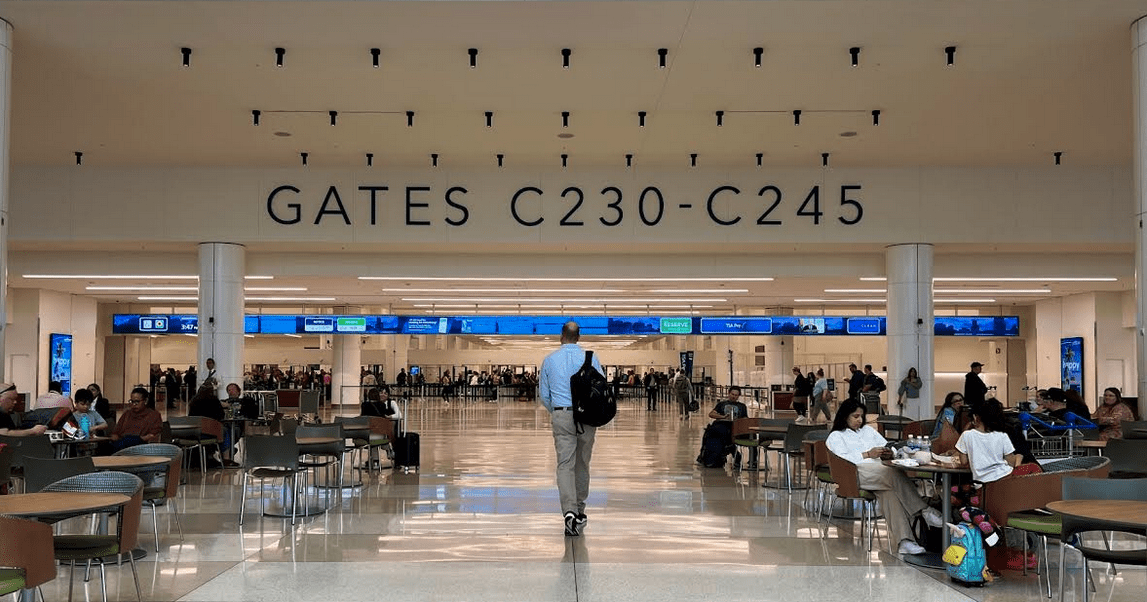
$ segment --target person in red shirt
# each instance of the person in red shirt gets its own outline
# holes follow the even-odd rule
[[[139,444],[146,443],[158,442],[162,428],[162,418],[159,412],[148,407],[146,403],[149,396],[148,391],[141,387],[137,387],[131,392],[128,411],[124,412],[117,422],[111,434],[111,446],[116,451]]]

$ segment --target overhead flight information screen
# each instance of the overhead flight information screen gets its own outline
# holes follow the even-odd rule
[[[886,317],[810,316],[734,316],[730,317],[584,316],[479,315],[465,316],[326,315],[255,314],[245,316],[244,329],[247,334],[463,334],[486,335],[559,335],[564,322],[577,320],[584,335],[688,335],[711,334],[795,336],[882,336],[886,334]],[[158,315],[116,314],[113,318],[113,334],[198,334],[198,316],[189,314]],[[935,317],[934,332],[935,336],[1019,336],[1019,319],[1015,316]]]

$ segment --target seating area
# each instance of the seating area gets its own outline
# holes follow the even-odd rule
[[[695,463],[704,424],[685,424],[670,412],[623,406],[613,424],[598,431],[584,537],[564,537],[553,478],[554,454],[547,415],[534,404],[508,402],[473,408],[415,399],[406,418],[409,428],[422,436],[421,470],[407,474],[387,467],[353,474],[350,459],[341,471],[349,486],[328,495],[311,480],[304,489],[298,444],[291,436],[247,434],[239,469],[192,470],[171,494],[175,454],[146,472],[165,472],[166,481],[143,475],[137,518],[151,492],[166,495],[148,525],[136,525],[135,562],[140,590],[138,597],[129,559],[84,581],[84,563],[77,561],[74,598],[100,600],[106,584],[108,600],[203,600],[302,599],[377,600],[380,585],[411,599],[505,600],[508,586],[530,600],[608,600],[624,581],[633,600],[734,598],[747,600],[804,599],[816,595],[854,599],[859,588],[878,599],[892,599],[909,588],[922,599],[982,599],[991,602],[1044,599],[1047,579],[1010,570],[987,590],[968,590],[951,584],[945,573],[911,567],[889,552],[885,523],[860,493],[856,504],[823,502],[836,516],[815,512],[820,491],[778,488],[778,451],[769,452],[773,472],[702,468]],[[1091,562],[1096,598],[1118,602],[1141,600],[1147,574],[1141,567],[1121,566],[1117,575],[1108,574],[1102,562]],[[69,559],[54,578],[26,569],[29,584],[39,579],[46,601],[67,599]],[[801,436],[812,456],[792,457],[791,474],[802,473],[793,485],[808,481],[804,471],[830,461],[817,453],[821,429]],[[1069,549],[1066,564],[1066,602],[1079,601],[1082,557]],[[1101,476],[1106,458],[1085,458],[1050,467],[1064,473]],[[59,535],[90,536],[90,512],[55,522]],[[393,421],[371,419],[370,439],[393,436]],[[129,545],[114,517],[108,523],[108,545]],[[1058,589],[1059,553],[1053,546],[1049,564],[1053,591]],[[847,480],[831,489],[839,496],[850,493]],[[322,411],[324,423],[335,424],[329,408]],[[178,451],[144,447],[151,455]],[[356,422],[349,410],[341,428]],[[363,480],[361,487],[349,487],[351,477]],[[386,446],[378,445],[385,466]]]

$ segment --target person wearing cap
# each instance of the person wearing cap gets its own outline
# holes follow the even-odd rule
[[[972,362],[970,366],[970,372],[965,375],[964,398],[965,404],[974,407],[984,402],[988,391],[988,387],[981,379],[980,374],[982,371],[983,364],[979,362]]]
[[[18,400],[19,395],[14,384],[8,383],[0,383],[0,435],[13,436],[30,436],[43,434],[48,428],[44,425],[37,425],[29,429],[18,429],[10,413]]]

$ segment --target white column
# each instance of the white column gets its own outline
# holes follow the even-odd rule
[[[791,372],[794,361],[794,336],[767,336],[758,338],[752,337],[751,344],[755,345],[758,340],[762,342],[765,348],[767,380],[768,385],[780,385],[793,384],[794,379]],[[770,308],[769,314],[780,316],[790,316],[794,314],[792,308],[778,308]]]
[[[361,337],[356,335],[335,335],[333,339],[332,384],[332,404],[342,404],[357,406],[360,402],[362,393],[359,387],[361,383]]]
[[[1135,200],[1135,212],[1138,224],[1135,253],[1136,269],[1136,298],[1137,302],[1136,339],[1137,395],[1142,399],[1147,392],[1147,326],[1147,293],[1143,290],[1147,280],[1147,234],[1142,226],[1147,209],[1147,180],[1144,176],[1147,158],[1145,147],[1147,143],[1147,94],[1144,89],[1147,83],[1147,19],[1141,18],[1131,25],[1132,49],[1133,131],[1133,188]]]
[[[6,349],[6,329],[8,276],[7,271],[7,240],[8,236],[10,164],[9,150],[10,142],[10,103],[11,93],[12,37],[13,29],[10,23],[0,19],[0,381],[6,380],[5,370],[8,363]],[[24,383],[25,389],[29,383]]]
[[[197,371],[201,380],[206,378],[209,372],[205,363],[208,358],[214,359],[219,394],[224,394],[225,387],[232,382],[242,386],[243,381],[245,248],[241,244],[212,242],[199,244],[198,366]]]
[[[931,244],[900,244],[886,247],[888,372],[887,377],[889,413],[897,413],[897,391],[909,368],[915,367],[924,384],[918,399],[908,400],[903,411],[904,415],[914,419],[925,419],[933,417],[934,347],[934,316],[932,286],[933,248]]]

